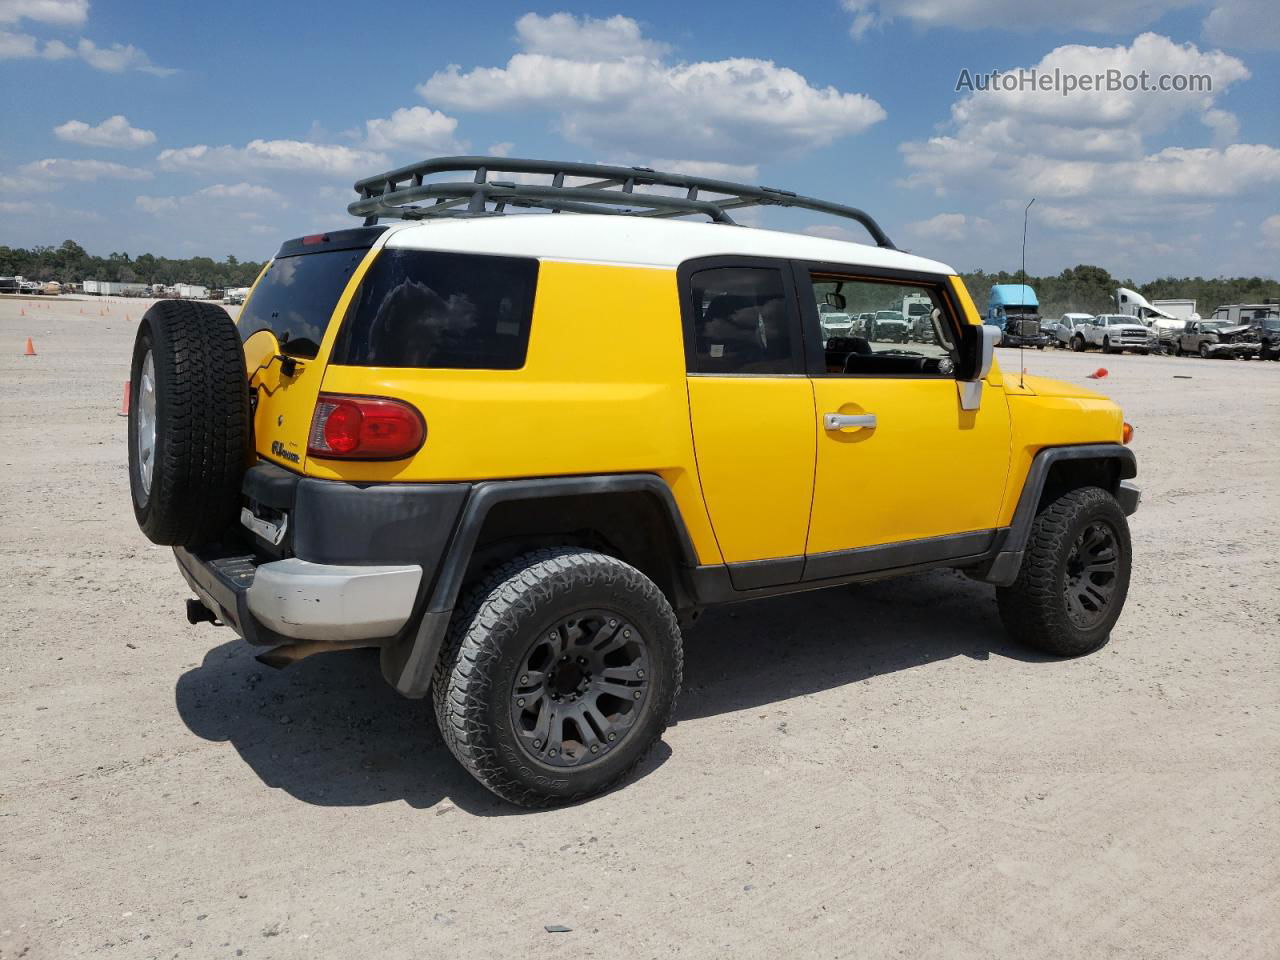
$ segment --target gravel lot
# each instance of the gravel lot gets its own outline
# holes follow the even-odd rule
[[[1022,652],[1003,638],[990,589],[947,572],[713,610],[687,637],[686,685],[675,724],[633,783],[577,808],[529,814],[496,801],[462,773],[441,745],[425,704],[398,699],[382,681],[369,651],[314,658],[280,673],[260,666],[228,631],[185,623],[183,582],[168,550],[147,544],[130,515],[120,396],[141,301],[59,302],[0,301],[0,379],[4,397],[0,454],[0,636],[5,652],[0,684],[1,957],[734,957],[1275,958],[1280,947],[1280,494],[1280,363],[1027,352],[1027,369],[1076,382],[1101,365],[1111,372],[1101,384],[1134,422],[1144,504],[1132,522],[1136,555],[1130,601],[1108,647],[1079,661],[1055,662]],[[1002,365],[1016,369],[1017,352],[1000,350]],[[39,356],[21,356],[28,335]]]

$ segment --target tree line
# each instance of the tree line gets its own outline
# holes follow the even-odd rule
[[[108,257],[93,256],[71,239],[58,246],[37,246],[29,249],[0,246],[0,276],[20,275],[29,280],[81,283],[86,279],[115,282],[173,285],[179,283],[201,284],[210,288],[242,287],[251,285],[262,268],[262,263],[238,260],[233,254],[220,262],[208,257],[176,259],[145,254],[133,258],[127,253],[113,252]]]
[[[132,258],[126,253],[113,252],[107,257],[91,256],[77,243],[69,239],[59,246],[39,246],[28,249],[0,246],[0,276],[19,275],[38,281],[81,282],[86,279],[153,284],[197,283],[213,288],[251,286],[263,264],[229,256],[220,262],[207,257],[174,259],[145,254]],[[1258,302],[1266,298],[1280,298],[1280,281],[1262,277],[1238,278],[1168,277],[1141,284],[1112,277],[1102,266],[1078,265],[1051,276],[1027,276],[1026,281],[1037,293],[1043,317],[1056,317],[1066,312],[1099,313],[1115,309],[1114,294],[1119,285],[1133,289],[1149,299],[1195,298],[1200,314],[1207,315],[1220,304]],[[980,312],[985,312],[991,285],[1020,282],[1018,272],[973,272],[961,274]]]
[[[1140,284],[1130,279],[1113,278],[1105,268],[1089,265],[1078,265],[1051,276],[1026,276],[1026,282],[1037,294],[1042,317],[1055,317],[1068,312],[1096,314],[1116,310],[1115,291],[1121,286],[1134,290],[1149,300],[1164,299],[1194,299],[1201,316],[1208,316],[1218,305],[1238,303],[1256,303],[1268,298],[1280,298],[1280,281],[1261,277],[1238,278],[1167,277]],[[961,275],[980,312],[985,313],[991,286],[998,284],[1015,284],[1020,282],[1018,272],[1003,271],[992,273],[978,271]]]

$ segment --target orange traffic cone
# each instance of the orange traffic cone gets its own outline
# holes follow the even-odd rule
[[[1087,375],[1087,379],[1101,379],[1108,376],[1108,370],[1105,368],[1099,368],[1091,374]]]
[[[124,317],[124,322],[128,323],[129,321],[130,323],[129,315],[126,313]]]
[[[118,413],[118,416],[126,417],[129,415],[131,398],[131,384],[128,380],[124,382],[123,392],[121,408]]]
[[[26,345],[24,355],[27,356],[37,356],[36,352],[34,348],[32,338],[28,337],[26,341]]]

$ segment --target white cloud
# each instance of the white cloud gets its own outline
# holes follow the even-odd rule
[[[76,49],[76,54],[93,68],[108,72],[122,72],[133,69],[159,76],[167,76],[177,72],[174,68],[155,66],[145,52],[131,45],[115,43],[108,47],[100,47],[85,38],[81,38]]]
[[[1201,52],[1193,44],[1177,45],[1165,37],[1144,33],[1127,46],[1103,47],[1068,45],[1049,52],[1034,67],[1043,75],[1059,70],[1088,76],[1114,69],[1127,73],[1206,73],[1215,77],[1212,93],[1080,92],[1067,97],[1053,91],[1029,90],[974,92],[963,96],[952,106],[951,130],[922,142],[907,142],[901,148],[910,172],[906,184],[931,187],[940,195],[959,189],[985,191],[997,184],[1008,193],[1063,198],[1123,193],[1216,196],[1230,195],[1251,187],[1238,176],[1245,170],[1267,182],[1273,148],[1235,145],[1220,149],[1188,150],[1174,147],[1153,155],[1144,155],[1144,138],[1170,129],[1188,116],[1196,117],[1220,135],[1233,129],[1234,117],[1214,105],[1219,94],[1250,75],[1242,62],[1221,52]]]
[[[1260,231],[1263,237],[1265,244],[1270,247],[1280,248],[1280,214],[1274,214],[1263,220],[1260,226]]]
[[[1069,5],[1056,0],[842,0],[843,9],[853,14],[851,33],[858,39],[871,28],[897,20],[909,20],[923,27],[947,27],[973,30],[989,28],[1024,30],[1047,27],[1078,29],[1106,33],[1127,32],[1151,24],[1169,10],[1197,5],[1203,0],[1079,0]]]
[[[382,153],[340,145],[317,144],[304,141],[255,139],[244,147],[196,145],[189,147],[163,150],[158,156],[160,167],[170,170],[221,171],[242,169],[246,167],[295,171],[343,176],[371,174],[388,165],[387,157]]]
[[[159,76],[167,76],[177,73],[175,69],[155,65],[144,51],[132,45],[116,43],[101,47],[84,37],[73,47],[59,39],[48,40],[41,46],[35,37],[28,34],[4,30],[0,30],[0,60],[40,58],[52,61],[79,59],[95,69],[113,73],[135,70]]]
[[[516,21],[516,39],[525,52],[563,58],[601,61],[632,57],[655,58],[662,56],[668,49],[667,45],[644,38],[638,23],[629,17],[617,15],[604,19],[580,18],[564,12],[543,16],[529,12]]]
[[[1266,50],[1280,50],[1280,21],[1273,0],[1221,0],[1205,19],[1203,29],[1205,38],[1212,43],[1235,48]]]
[[[497,157],[508,157],[515,145],[509,141],[505,141],[489,145],[487,149],[487,155]]]
[[[123,115],[113,115],[94,127],[80,120],[71,120],[52,129],[59,139],[88,146],[109,147],[128,149],[141,148],[155,143],[156,137],[153,131],[133,127]]]
[[[519,21],[517,37],[524,48],[501,67],[478,67],[465,73],[457,64],[434,74],[417,89],[428,102],[457,110],[484,111],[548,110],[558,115],[558,131],[571,142],[607,154],[639,158],[659,156],[742,165],[798,154],[864,130],[886,116],[882,106],[865,95],[812,86],[800,73],[766,60],[743,58],[671,64],[660,58],[660,48],[642,38],[636,22],[621,16],[605,21],[579,20],[564,14],[542,19],[530,14]],[[574,38],[605,35],[597,49]]]
[[[23,19],[60,26],[77,26],[86,22],[89,6],[88,0],[0,0],[0,23],[15,23]]]
[[[990,222],[980,218],[973,220],[962,213],[940,213],[927,219],[908,223],[905,228],[907,234],[922,240],[948,243],[959,242],[969,235],[971,226],[981,229],[990,228]]]
[[[27,177],[59,180],[66,179],[82,181],[95,181],[101,179],[143,180],[151,179],[153,175],[150,171],[105,161],[88,159],[47,158],[19,167],[19,173]]]
[[[682,160],[660,160],[648,164],[656,169],[693,176],[732,181],[752,183],[759,178],[758,166],[754,164],[733,164],[710,161]]]
[[[279,193],[267,187],[246,182],[230,184],[214,184],[184,196],[136,196],[135,205],[149,214],[160,214],[189,209],[195,206],[220,206],[228,202],[270,203],[284,207],[285,201]]]
[[[29,35],[0,30],[0,60],[33,58],[38,55],[36,38]]]
[[[455,137],[458,121],[454,118],[423,106],[396,109],[389,118],[373,119],[366,122],[366,146],[375,149],[390,149],[404,147],[418,148],[428,151],[446,153],[464,149]]]

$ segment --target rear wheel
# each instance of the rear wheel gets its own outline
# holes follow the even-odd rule
[[[536,551],[509,562],[478,585],[456,613],[436,674],[433,693],[437,720],[445,743],[468,771],[495,794],[521,806],[540,807],[577,801],[605,792],[627,776],[660,737],[672,714],[682,675],[682,642],[674,612],[657,586],[636,569],[615,558],[586,550],[564,548]]]
[[[1130,579],[1131,544],[1126,517],[1111,493],[1097,487],[1084,487],[1065,494],[1043,507],[1033,522],[1030,539],[1015,583],[997,590],[998,609],[1006,630],[1017,641],[1058,656],[1079,656],[1104,646],[1123,608]]]
[[[136,519],[144,534],[156,544],[192,546],[215,539],[236,518],[247,451],[249,426],[248,393],[241,342],[236,327],[225,310],[214,304],[173,300],[157,303],[144,314],[136,334],[132,364],[128,452],[131,495]]]

